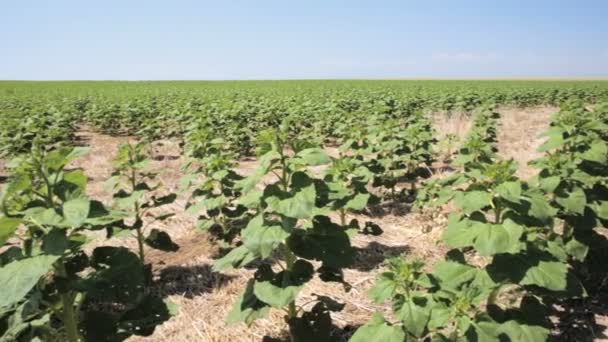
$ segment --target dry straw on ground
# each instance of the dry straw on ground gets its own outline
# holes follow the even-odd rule
[[[235,299],[241,292],[252,270],[236,270],[220,275],[211,270],[217,250],[208,241],[206,236],[194,231],[194,218],[184,214],[187,194],[179,193],[177,201],[164,209],[177,215],[154,227],[166,230],[181,247],[177,253],[149,252],[149,260],[153,262],[157,281],[154,289],[179,305],[179,313],[169,321],[158,327],[152,336],[144,338],[134,337],[130,341],[259,341],[266,335],[277,337],[284,336],[285,324],[280,313],[275,312],[265,319],[258,320],[249,328],[243,324],[227,325],[225,319]],[[438,242],[448,214],[444,211],[426,212],[409,212],[409,207],[399,208],[377,208],[366,214],[349,215],[349,219],[355,218],[362,222],[371,221],[379,225],[385,233],[379,236],[358,236],[352,241],[357,251],[357,261],[353,267],[345,271],[345,280],[353,286],[349,292],[344,291],[342,285],[322,282],[317,279],[307,286],[299,299],[300,304],[310,301],[314,294],[327,295],[346,304],[343,311],[332,315],[335,326],[335,334],[345,339],[360,325],[365,323],[375,311],[391,312],[389,307],[372,303],[367,294],[385,258],[400,255],[422,259],[430,265],[442,258],[447,250]],[[526,178],[534,174],[533,168],[527,166],[528,161],[538,156],[535,150],[543,142],[538,136],[548,125],[551,114],[555,112],[555,108],[542,107],[526,109],[500,109],[502,116],[498,139],[499,154],[505,158],[514,158],[520,165],[519,176]],[[107,203],[111,197],[102,184],[110,176],[112,168],[111,162],[120,144],[133,139],[128,137],[111,137],[85,129],[78,134],[80,142],[91,146],[92,152],[74,163],[73,167],[82,167],[89,178],[88,194]],[[154,145],[152,168],[161,171],[159,180],[172,191],[176,190],[181,174],[179,169],[184,161],[175,142],[162,142]],[[435,115],[435,127],[439,133],[439,139],[453,133],[460,142],[470,127],[470,116],[455,114],[450,116]],[[243,174],[251,172],[257,165],[255,159],[240,162],[238,171]],[[135,247],[134,239],[99,241],[99,243]],[[603,321],[607,317],[597,317]]]

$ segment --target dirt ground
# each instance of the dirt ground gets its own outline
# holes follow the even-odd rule
[[[189,194],[179,193],[176,201],[162,210],[177,214],[163,223],[148,226],[167,231],[181,248],[175,253],[149,251],[148,258],[153,262],[156,279],[156,290],[177,304],[179,309],[178,315],[157,328],[152,336],[144,338],[134,337],[129,341],[260,341],[263,336],[281,337],[286,326],[279,311],[273,311],[269,317],[256,321],[249,327],[243,324],[227,325],[225,319],[235,300],[252,274],[251,270],[237,270],[219,274],[211,271],[217,249],[208,242],[207,237],[193,229],[195,218],[184,213]],[[401,255],[424,260],[429,266],[443,258],[447,248],[439,242],[447,217],[447,211],[415,212],[406,207],[394,208],[379,207],[364,214],[348,215],[348,219],[357,218],[360,222],[371,221],[379,225],[384,232],[379,236],[356,236],[353,242],[358,254],[356,264],[345,271],[345,280],[353,287],[347,293],[340,284],[322,282],[316,278],[297,299],[300,304],[310,302],[314,294],[327,295],[345,304],[344,311],[332,314],[336,335],[346,339],[359,325],[363,324],[377,311],[390,312],[388,305],[376,305],[368,298],[367,293],[381,269],[383,260],[388,257]],[[552,113],[556,112],[556,108],[540,107],[525,109],[500,109],[502,116],[498,139],[499,154],[505,158],[514,158],[520,166],[519,176],[526,178],[534,175],[534,170],[526,163],[537,156],[535,150],[543,141],[538,135],[547,128]],[[84,128],[78,135],[81,143],[91,146],[91,152],[74,163],[74,167],[82,167],[89,178],[88,192],[91,197],[107,202],[112,197],[104,188],[104,181],[110,177],[112,167],[111,162],[120,144],[129,141],[130,137],[110,137]],[[175,142],[167,141],[154,146],[154,160],[151,167],[161,172],[159,179],[169,191],[176,191],[182,174],[179,170],[184,161]],[[458,137],[455,144],[465,136],[470,126],[470,118],[465,115],[453,115],[448,118],[436,115],[435,125],[441,137],[451,133]],[[135,247],[135,239],[113,239],[99,243]],[[256,160],[249,160],[239,164],[239,172],[246,174],[255,168]],[[597,320],[607,324],[605,315]]]

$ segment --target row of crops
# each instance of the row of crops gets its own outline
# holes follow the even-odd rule
[[[146,229],[150,221],[162,222],[176,213],[166,210],[178,195],[161,186],[150,166],[151,144],[160,139],[177,139],[186,159],[178,193],[189,193],[186,211],[198,219],[194,227],[225,251],[214,263],[216,273],[243,267],[253,271],[226,320],[251,324],[275,311],[284,313],[285,330],[292,341],[331,341],[332,313],[342,310],[345,304],[320,292],[311,303],[298,299],[313,279],[341,284],[344,292],[351,289],[343,274],[356,260],[351,239],[359,234],[378,235],[383,230],[373,223],[347,219],[380,203],[405,203],[421,210],[449,205],[454,207],[440,241],[450,249],[444,260],[432,265],[406,257],[389,258],[369,295],[374,302],[385,303],[391,312],[376,313],[350,337],[351,341],[496,341],[546,341],[556,329],[549,317],[556,307],[605,291],[607,248],[602,230],[608,221],[608,105],[602,101],[608,94],[608,87],[602,83],[470,83],[414,82],[312,82],[280,82],[272,86],[254,82],[235,89],[234,84],[166,83],[167,94],[154,94],[155,84],[86,84],[4,83],[5,96],[0,99],[0,147],[7,174],[1,195],[0,238],[0,341],[116,341],[135,335],[147,336],[176,313],[176,306],[152,291],[153,269],[146,257],[151,248],[170,253],[179,250],[170,230]],[[496,152],[499,105],[531,106],[560,105],[541,147],[542,156],[532,162],[539,175],[527,180],[516,177],[517,163],[501,159]],[[77,145],[76,132],[85,125],[108,134],[137,136],[137,142],[120,146],[114,159],[112,176],[105,182],[113,200],[104,202],[86,196],[87,178],[83,171],[70,165],[89,150]],[[433,177],[439,143],[429,113],[471,112],[473,124],[465,139],[449,153],[456,172],[444,177]],[[237,171],[240,158],[253,156],[258,167],[247,175]],[[134,249],[103,243],[110,236],[134,240]]]

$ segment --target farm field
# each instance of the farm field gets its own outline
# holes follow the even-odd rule
[[[0,341],[117,341],[494,341],[587,341],[608,339],[608,230],[608,81],[558,80],[439,80],[335,81],[0,82],[0,180],[2,184],[0,231]]]

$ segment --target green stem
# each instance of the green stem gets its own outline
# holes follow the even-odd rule
[[[341,226],[344,227],[346,226],[346,212],[344,208],[341,208],[340,210],[340,214]]]
[[[78,328],[78,320],[77,313],[74,308],[74,302],[76,298],[76,293],[66,289],[65,292],[60,293],[60,297],[62,305],[62,313],[61,317],[65,330],[67,341],[72,342],[78,342],[81,340]],[[67,273],[62,259],[56,265],[55,263],[56,273],[61,277],[65,277],[67,280]]]
[[[137,236],[138,247],[139,253],[139,257],[142,265],[145,265],[144,240],[144,235],[142,229],[142,225],[143,223],[140,214],[140,206],[137,200],[134,204],[135,220],[135,225]],[[131,173],[129,178],[131,184],[132,190],[132,194],[136,189],[137,179],[137,175],[136,170],[133,166],[135,162],[133,155],[129,152],[129,162],[131,166],[130,169]]]
[[[139,255],[140,260],[143,266],[144,265],[145,265],[144,242],[144,237],[142,229],[142,228],[138,226],[141,224],[141,220],[138,214],[136,216],[136,228],[138,245]]]
[[[499,224],[500,222],[501,210],[500,203],[497,202],[494,209],[495,215],[495,224]]]
[[[289,277],[294,265],[296,260],[296,256],[292,252],[285,244],[283,250],[286,266],[286,271],[284,274],[283,282],[286,283],[289,281]],[[295,301],[293,301],[288,304],[288,319],[296,318],[297,312]]]
[[[61,294],[61,298],[63,311],[63,321],[66,333],[67,340],[71,342],[76,342],[80,341],[80,338],[78,330],[78,324],[75,313],[74,308],[74,301],[75,297],[70,291],[65,293]]]

